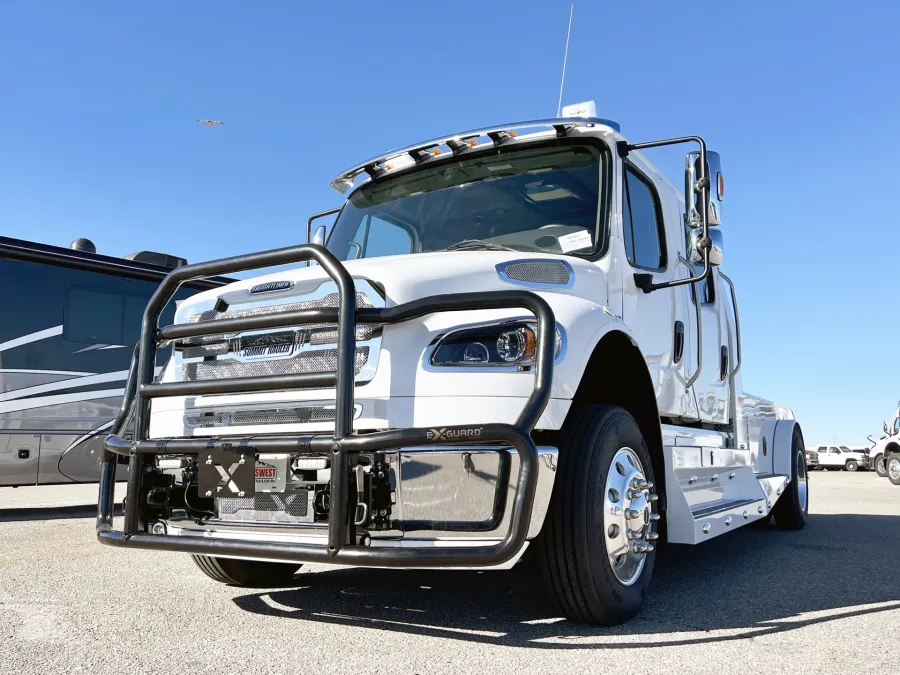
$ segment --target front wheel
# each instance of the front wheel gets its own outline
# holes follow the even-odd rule
[[[886,463],[883,455],[879,454],[881,455],[877,455],[874,463],[876,474],[880,477],[887,477],[887,472]]]
[[[229,585],[241,587],[272,588],[288,585],[296,572],[300,568],[300,564],[235,559],[201,555],[192,555],[191,557],[203,573],[216,581]]]
[[[856,460],[848,460],[845,465],[846,471],[855,472],[858,468],[858,464]]]
[[[552,498],[538,544],[542,571],[564,615],[572,621],[602,625],[615,625],[634,617],[639,611],[646,596],[654,565],[656,533],[652,524],[658,520],[650,455],[639,428],[633,417],[622,408],[610,406],[590,406],[572,410],[563,429],[559,452],[559,464]]]
[[[887,476],[892,484],[896,485],[900,485],[900,455],[892,455],[886,462]]]
[[[795,425],[792,442],[792,456],[790,481],[781,497],[776,503],[772,511],[775,522],[779,528],[797,530],[802,529],[805,525],[808,513],[808,485],[806,465],[803,441],[799,427]]]

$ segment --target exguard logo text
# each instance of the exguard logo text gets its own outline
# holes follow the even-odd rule
[[[467,428],[447,429],[447,427],[439,429],[431,429],[426,432],[426,439],[434,441],[443,441],[461,439],[473,439],[482,436],[482,428],[479,427]]]

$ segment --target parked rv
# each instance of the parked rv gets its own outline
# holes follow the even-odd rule
[[[77,239],[69,249],[0,236],[0,440],[0,486],[98,481],[102,442],[121,405],[125,383],[144,308],[157,285],[174,268],[187,263],[183,259],[146,251],[120,258],[98,254],[87,239]],[[223,285],[223,280],[194,280],[175,292],[177,302],[199,291]],[[174,317],[174,303],[164,311],[169,318]]]
[[[504,125],[437,138],[372,158],[341,173],[331,185],[348,196],[327,238],[317,231],[318,242],[177,268],[166,278],[149,303],[127,399],[135,401],[134,440],[121,437],[129,425],[115,425],[105,447],[131,461],[123,530],[112,526],[112,488],[117,466],[112,454],[104,461],[97,529],[104,545],[192,553],[202,572],[222,583],[261,586],[288,583],[303,561],[405,569],[510,567],[532,547],[567,618],[611,625],[635,616],[649,591],[659,537],[693,546],[757,521],[800,530],[807,520],[808,492],[803,436],[791,409],[745,392],[741,378],[741,337],[735,287],[722,270],[721,208],[725,185],[718,158],[699,136],[632,144],[614,122],[597,117],[590,103],[557,118]],[[206,291],[182,302],[173,320],[160,312],[179,284],[192,279],[307,260],[319,263]],[[689,143],[683,196],[644,155],[644,149]],[[153,369],[159,347],[175,342],[175,351],[155,383]]]

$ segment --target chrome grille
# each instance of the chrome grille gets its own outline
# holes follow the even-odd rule
[[[252,497],[215,499],[215,505],[218,518],[223,521],[254,522],[314,522],[314,513],[310,503],[313,494],[308,490],[294,490],[289,492],[279,493],[259,493]]]
[[[319,406],[306,406],[304,407],[294,407],[242,410],[227,412],[196,413],[185,415],[185,424],[192,427],[209,428],[229,426],[299,423],[320,422],[333,422],[335,418],[335,409]]]
[[[220,359],[187,363],[183,363],[183,380],[188,381],[250,377],[289,374],[333,372],[337,370],[337,349],[324,349],[299,353],[295,357],[252,361],[241,361],[234,359]],[[369,348],[365,346],[357,348],[355,356],[355,374],[359,374],[369,357]]]
[[[191,323],[210,321],[220,319],[226,319],[275,314],[292,311],[320,308],[336,308],[339,304],[339,294],[333,293],[316,300],[301,301],[282,304],[224,311],[210,310],[197,313],[190,318]],[[357,292],[356,297],[357,307],[369,308],[373,306],[371,302],[365,294]]]

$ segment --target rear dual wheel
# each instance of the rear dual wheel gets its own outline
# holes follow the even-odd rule
[[[656,556],[654,522],[659,519],[655,506],[656,496],[653,491],[653,472],[649,452],[636,422],[625,409],[611,406],[590,406],[572,410],[562,432],[554,491],[538,545],[542,571],[564,615],[572,621],[602,625],[614,625],[634,617],[639,611],[647,594]]]
[[[805,526],[808,513],[808,480],[806,462],[802,435],[799,427],[794,425],[791,453],[791,472],[790,481],[771,512],[777,526],[783,529],[799,530]]]

